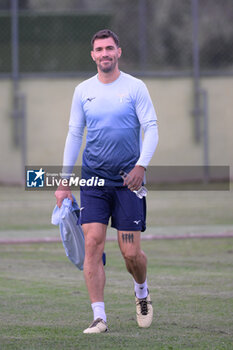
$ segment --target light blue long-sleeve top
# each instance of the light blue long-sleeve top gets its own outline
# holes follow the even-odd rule
[[[69,127],[64,153],[63,166],[71,171],[76,162],[81,146],[85,126],[87,128],[86,145],[83,154],[82,161],[82,165],[88,177],[95,176],[103,178],[113,185],[116,185],[122,182],[119,172],[122,169],[128,173],[136,164],[147,167],[157,146],[158,140],[158,134],[157,117],[148,91],[146,86],[141,80],[121,71],[118,79],[111,83],[107,84],[100,82],[97,75],[79,84],[76,88],[73,97],[70,116]],[[141,129],[144,129],[144,138],[142,143]]]

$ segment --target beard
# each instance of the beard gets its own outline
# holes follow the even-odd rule
[[[111,61],[109,59],[109,62],[110,64],[106,66],[102,65],[100,61],[100,65],[99,63],[98,67],[102,72],[107,73],[108,73],[114,70],[116,66],[117,62],[117,60]]]

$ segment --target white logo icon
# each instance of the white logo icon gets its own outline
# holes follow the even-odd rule
[[[45,173],[42,169],[42,167],[39,171],[35,171],[36,176],[34,180],[35,182],[38,178],[42,179],[42,175],[46,174]]]
[[[118,94],[120,103],[121,103],[125,100],[123,99],[128,95],[125,93],[120,93],[122,94]]]
[[[141,220],[137,220],[139,221],[135,220],[134,223],[138,225]]]
[[[44,176],[45,172],[41,167],[40,170],[27,170],[27,178],[26,185],[28,188],[37,187],[43,187],[44,185]]]

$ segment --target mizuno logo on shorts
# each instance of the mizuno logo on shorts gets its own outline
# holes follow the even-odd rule
[[[134,223],[138,225],[141,220],[137,220],[139,221],[135,220]]]

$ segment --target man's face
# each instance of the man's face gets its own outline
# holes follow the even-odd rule
[[[93,49],[91,52],[92,59],[95,61],[98,69],[99,70],[105,73],[111,72],[114,71],[115,67],[118,66],[118,59],[120,58],[121,54],[121,49],[117,47],[117,46],[114,41],[113,38],[109,37],[109,38],[100,39],[96,39],[94,42]]]

